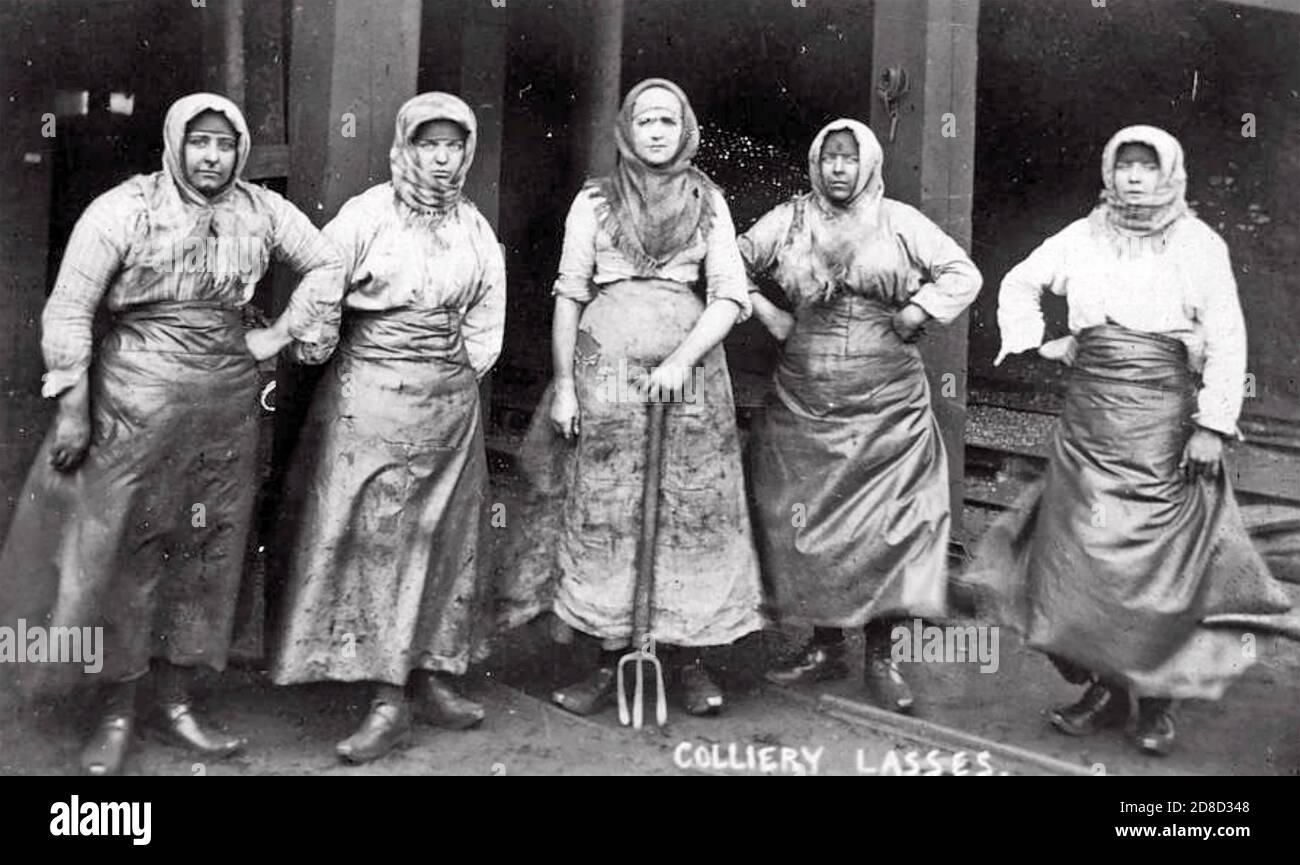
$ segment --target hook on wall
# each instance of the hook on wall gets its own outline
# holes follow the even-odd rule
[[[879,82],[877,86],[877,94],[881,100],[890,118],[889,139],[891,143],[895,138],[899,112],[899,104],[903,96],[908,92],[909,84],[907,73],[901,66],[891,66],[885,68],[881,73]]]

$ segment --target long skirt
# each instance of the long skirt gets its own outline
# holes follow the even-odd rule
[[[98,348],[89,376],[92,440],[84,461],[72,473],[60,473],[49,465],[53,431],[46,438],[27,477],[0,560],[0,627],[78,628],[84,653],[102,635],[98,670],[80,662],[39,665],[3,664],[28,696],[65,690],[88,672],[96,682],[127,681],[147,673],[151,657],[222,670],[227,662],[256,487],[258,396],[256,362],[245,346],[240,310],[202,302],[164,302],[121,313]]]
[[[402,686],[414,669],[464,674],[470,660],[484,606],[480,543],[488,478],[478,386],[463,345],[458,312],[448,309],[404,310],[370,313],[347,312],[341,342],[318,387],[294,458],[289,505],[296,518],[296,539],[291,544],[287,591],[274,633],[273,679],[278,685],[325,680],[383,682]]]
[[[1064,670],[1077,667],[1122,684],[1140,696],[1217,699],[1231,681],[1255,662],[1257,637],[1274,630],[1300,637],[1300,618],[1250,542],[1227,478],[1186,480],[1179,466],[1192,431],[1197,383],[1181,341],[1107,324],[1081,332],[1063,413],[1045,478],[987,533],[966,576],[989,614],[1024,635],[1029,645],[1050,654]]]
[[[510,627],[549,609],[572,628],[601,639],[608,649],[626,645],[631,635],[635,553],[640,529],[648,410],[634,390],[638,372],[653,370],[688,335],[704,308],[687,285],[663,280],[624,280],[604,287],[582,313],[576,347],[575,380],[581,411],[581,431],[574,445],[555,435],[550,422],[551,390],[536,411],[525,444],[525,468],[534,483],[526,516],[516,524],[517,559],[510,561],[498,597],[500,621]],[[719,345],[693,371],[680,400],[667,405],[652,602],[652,637],[662,643],[694,647],[724,645],[762,628],[761,587],[746,501],[734,404],[724,351]]]
[[[891,324],[893,310],[879,301],[848,294],[800,310],[775,374],[774,387],[751,444],[752,485],[762,564],[773,607],[783,621],[829,627],[856,627],[874,619],[903,615],[941,617],[946,613],[947,553],[950,531],[949,493],[945,449],[931,405],[928,383],[917,346],[900,341]]]

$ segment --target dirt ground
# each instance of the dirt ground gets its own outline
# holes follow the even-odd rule
[[[338,763],[332,749],[362,718],[369,699],[362,687],[336,684],[273,688],[256,665],[234,668],[210,681],[205,704],[220,726],[251,738],[245,756],[206,764],[172,746],[143,738],[127,770],[134,775],[374,774],[492,775],[871,774],[918,743],[867,731],[762,684],[761,670],[805,635],[771,630],[705,656],[728,695],[728,710],[717,718],[693,718],[671,704],[669,725],[637,732],[620,726],[613,708],[592,719],[575,718],[546,703],[551,689],[582,674],[592,660],[590,647],[555,645],[541,622],[504,635],[491,658],[467,676],[467,692],[487,705],[487,721],[478,729],[456,733],[418,725],[409,746],[367,766],[351,767]],[[1218,703],[1188,702],[1178,708],[1180,744],[1165,760],[1139,756],[1117,730],[1079,741],[1055,734],[1045,721],[1045,710],[1078,695],[1042,657],[1015,644],[1008,634],[1000,643],[998,671],[982,674],[977,663],[910,663],[903,668],[917,695],[916,716],[989,739],[1040,752],[1094,772],[1109,774],[1300,775],[1300,644],[1269,638],[1258,641],[1258,662]],[[60,774],[72,771],[89,717],[76,702],[0,719],[0,774]],[[521,484],[510,472],[495,473],[493,495],[511,511]],[[857,669],[851,678],[823,690],[852,698],[862,698]],[[1004,770],[991,758],[992,772]],[[504,535],[492,538],[499,549]]]

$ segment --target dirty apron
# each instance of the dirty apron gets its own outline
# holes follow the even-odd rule
[[[892,325],[893,307],[876,300],[844,292],[830,301],[802,306],[783,350],[766,408],[752,438],[752,483],[761,559],[773,606],[783,621],[827,627],[856,627],[874,619],[902,615],[938,617],[945,613],[950,515],[946,458],[919,349],[899,339]]]
[[[682,342],[705,308],[688,285],[667,280],[633,279],[607,284],[583,310],[575,350],[575,380],[581,411],[581,433],[573,444],[554,434],[550,419],[552,392],[549,388],[535,414],[523,448],[523,466],[533,485],[523,527],[511,543],[519,558],[507,561],[498,600],[499,621],[510,627],[549,609],[572,628],[602,639],[608,649],[626,645],[631,635],[635,553],[640,529],[648,410],[632,386],[638,371],[650,372]],[[667,405],[655,564],[652,635],[658,642],[682,646],[723,646],[762,627],[760,582],[746,502],[733,396],[723,348],[711,350],[692,373],[680,401]]]
[[[58,473],[48,464],[54,431],[49,432],[26,479],[0,560],[0,625],[14,627],[20,617],[30,626],[103,628],[102,669],[92,679],[102,682],[127,681],[147,673],[151,658],[224,669],[230,644],[257,480],[258,380],[255,360],[246,348],[240,309],[209,302],[162,302],[122,311],[97,349],[89,375],[92,440],[84,461],[73,473]],[[28,694],[62,691],[82,677],[82,663],[41,665],[3,664]]]
[[[1076,666],[1125,685],[1141,697],[1218,698],[1229,683],[1255,661],[1254,636],[1277,630],[1300,638],[1300,623],[1283,588],[1272,577],[1248,537],[1225,471],[1214,480],[1186,481],[1179,467],[1193,424],[1198,384],[1180,340],[1105,324],[1082,331],[1046,476],[987,532],[965,581],[972,583],[986,612],[1025,635],[1030,646],[1051,654],[1066,673]]]
[[[480,570],[480,539],[488,477],[477,381],[463,343],[457,309],[347,310],[340,344],[317,389],[293,464],[289,512],[296,517],[285,600],[276,629],[273,680],[280,684],[325,680],[404,683],[413,669],[465,673],[485,605]]]

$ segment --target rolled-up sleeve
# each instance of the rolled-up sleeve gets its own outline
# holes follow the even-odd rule
[[[277,194],[272,194],[274,226],[273,246],[276,258],[288,265],[301,278],[282,315],[289,333],[295,340],[292,356],[303,363],[322,363],[337,345],[345,280],[340,254],[333,243],[298,209]]]
[[[492,367],[500,356],[504,334],[506,303],[506,278],[504,254],[492,231],[484,220],[480,233],[480,241],[477,245],[481,268],[476,298],[462,313],[462,333],[470,363],[477,377],[481,379]]]
[[[950,324],[974,301],[982,285],[982,275],[962,248],[925,215],[911,207],[905,207],[895,217],[895,226],[913,264],[923,275],[926,280],[910,298],[910,302],[920,307],[941,324]]]
[[[1227,245],[1216,236],[1199,246],[1200,260],[1196,272],[1205,290],[1203,307],[1196,312],[1204,329],[1205,345],[1205,362],[1202,374],[1202,386],[1197,396],[1198,407],[1193,419],[1199,425],[1228,436],[1240,437],[1237,423],[1242,407],[1247,358],[1247,335]]]
[[[592,279],[595,271],[598,222],[591,192],[585,188],[575,198],[566,217],[561,257],[557,277],[551,294],[586,304],[594,298]]]
[[[713,191],[714,218],[707,240],[704,269],[707,282],[706,291],[708,303],[723,300],[734,302],[741,310],[736,322],[744,321],[752,315],[753,308],[749,296],[749,282],[746,275],[745,263],[738,248],[735,228],[725,199],[720,192]]]
[[[793,208],[788,204],[784,204],[766,213],[743,234],[737,238],[737,243],[748,277],[751,282],[770,273],[775,263],[779,247],[789,230]]]
[[[1024,260],[1011,269],[1001,283],[998,301],[998,321],[1001,338],[1001,347],[994,365],[999,365],[1006,356],[1036,348],[1042,344],[1045,326],[1041,305],[1041,292],[1048,289],[1060,295],[1065,293],[1062,263],[1065,239],[1059,234],[1045,240]]]
[[[95,312],[126,257],[125,227],[135,216],[127,210],[126,200],[120,193],[111,192],[93,201],[75,225],[62,259],[55,286],[43,309],[41,347],[47,371],[43,377],[42,396],[49,398],[57,397],[77,382],[90,366],[92,355],[92,329]]]

